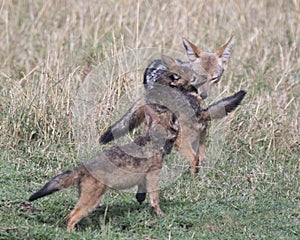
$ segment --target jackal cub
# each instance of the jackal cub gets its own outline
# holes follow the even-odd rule
[[[79,192],[79,198],[74,208],[67,217],[67,229],[72,230],[77,223],[90,212],[99,205],[102,196],[108,188],[113,188],[121,190],[133,187],[137,185],[145,186],[145,190],[149,192],[150,204],[155,214],[160,215],[164,214],[159,205],[158,187],[159,173],[163,164],[163,159],[166,154],[169,154],[177,137],[178,129],[178,122],[174,114],[169,111],[157,112],[152,109],[151,106],[145,106],[145,118],[149,127],[145,136],[140,136],[135,139],[133,143],[122,146],[115,146],[105,150],[95,157],[74,168],[56,176],[50,181],[44,185],[42,189],[32,195],[28,201],[32,201],[73,185],[77,185]]]

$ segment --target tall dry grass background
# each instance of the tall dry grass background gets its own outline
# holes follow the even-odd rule
[[[72,109],[77,92],[89,74],[103,62],[132,50],[142,48],[171,49],[185,54],[180,37],[185,36],[202,49],[208,51],[215,51],[233,34],[236,38],[230,63],[221,81],[212,91],[212,98],[224,97],[242,88],[249,92],[240,108],[226,120],[226,144],[250,161],[256,166],[251,173],[253,178],[258,178],[255,174],[264,174],[262,165],[266,162],[274,162],[277,171],[284,171],[284,167],[292,158],[297,160],[292,162],[294,167],[288,173],[290,179],[297,178],[300,170],[300,136],[299,131],[300,107],[300,4],[298,0],[284,1],[280,0],[226,1],[209,0],[205,1],[135,1],[131,0],[111,1],[65,1],[24,1],[5,0],[0,2],[0,71],[1,151],[15,155],[15,160],[2,159],[6,161],[16,161],[25,168],[29,161],[35,161],[53,174],[58,170],[48,162],[55,160],[60,170],[66,164],[59,160],[62,155],[68,155],[75,148]],[[142,82],[142,78],[131,79],[119,77],[116,81],[111,81],[109,87],[97,91],[105,91],[106,95],[99,103],[98,109],[105,118],[105,122],[97,122],[99,133],[108,126],[111,112],[123,94]],[[248,160],[244,160],[247,169]]]
[[[72,132],[72,124],[70,110],[77,89],[91,69],[102,61],[124,52],[129,49],[152,47],[172,49],[183,52],[181,37],[186,36],[203,50],[215,51],[231,35],[237,37],[228,71],[217,88],[225,94],[242,88],[247,90],[246,107],[241,110],[247,121],[247,127],[242,129],[245,142],[253,148],[260,143],[272,146],[278,150],[282,148],[288,149],[299,144],[299,77],[300,73],[299,38],[299,1],[172,1],[166,3],[162,1],[120,1],[116,2],[80,1],[3,1],[1,7],[1,113],[1,145],[10,148],[17,145],[21,142],[33,144],[32,140],[44,145],[51,141],[71,140]],[[126,85],[126,79],[111,84],[111,94],[117,95],[108,102],[101,102],[101,106],[109,108],[116,103],[121,87],[116,84]],[[139,83],[143,79],[133,79]]]

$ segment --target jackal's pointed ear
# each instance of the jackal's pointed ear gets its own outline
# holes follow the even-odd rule
[[[227,65],[229,61],[230,56],[233,45],[234,45],[235,39],[232,35],[227,42],[222,46],[220,48],[216,53],[217,55],[221,60],[223,68],[226,69]]]
[[[190,61],[194,61],[198,58],[199,58],[201,52],[202,51],[198,48],[192,43],[187,39],[186,38],[182,38],[182,41],[187,53],[187,55]]]
[[[161,58],[162,61],[166,64],[168,68],[171,68],[178,65],[173,58],[167,55],[162,55]]]

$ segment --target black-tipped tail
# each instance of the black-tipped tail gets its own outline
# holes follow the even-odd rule
[[[141,99],[135,103],[134,104],[118,121],[111,126],[100,136],[99,141],[100,144],[106,144],[126,134],[127,133],[131,132],[136,128],[143,122],[145,118],[144,109],[144,101],[145,100]]]
[[[242,90],[233,95],[223,99],[211,105],[206,109],[204,111],[203,117],[205,121],[209,121],[213,119],[218,119],[222,118],[232,111],[237,108],[237,107],[241,102],[246,94],[246,91]]]
[[[45,184],[43,188],[37,192],[30,196],[29,201],[33,201],[40,198],[51,194],[64,188],[66,188],[71,185],[73,185],[77,182],[78,176],[77,172],[77,168],[73,169],[75,170],[69,170],[63,173],[58,175],[52,179],[52,180]]]
[[[57,187],[51,188],[54,187],[50,185],[52,185],[52,182],[48,182],[42,189],[35,193],[31,196],[30,195],[29,201],[33,201],[37,199],[53,193],[60,190],[61,189]]]
[[[240,90],[240,91],[236,93],[232,96],[229,97],[222,100],[220,101],[223,101],[225,105],[225,109],[226,113],[230,113],[232,111],[236,109],[236,108],[241,102],[246,94],[246,91],[242,90]]]
[[[100,136],[99,141],[100,144],[105,144],[109,143],[109,142],[114,140],[113,129],[112,131],[112,126],[111,126]]]

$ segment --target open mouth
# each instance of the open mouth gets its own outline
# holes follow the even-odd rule
[[[210,80],[210,82],[214,84],[218,82],[219,82],[220,78],[220,74],[219,76],[215,77]]]

